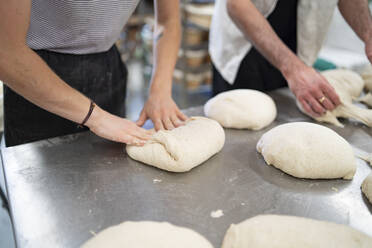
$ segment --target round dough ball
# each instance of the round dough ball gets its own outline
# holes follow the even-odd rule
[[[329,128],[316,124],[304,122],[294,122],[280,125],[270,130],[263,135],[257,145],[257,151],[262,154],[266,163],[275,167],[293,176],[301,178],[320,179],[327,179],[337,178],[352,179],[356,170],[356,160],[352,148],[346,140]]]
[[[231,225],[226,234],[223,243],[222,248],[280,248],[299,247],[313,248],[326,247],[349,248],[364,248],[371,247],[372,242],[372,238],[363,233],[345,225],[299,217],[291,216],[269,215],[259,215],[236,225]]]
[[[225,134],[223,129],[219,123],[214,120],[203,117],[192,117],[187,121],[185,125],[179,127],[172,130],[162,130],[155,133],[150,141],[141,147],[128,145],[126,148],[127,153],[131,158],[164,170],[175,172],[184,172],[188,171],[204,162],[223,148],[225,140]]]
[[[362,187],[362,191],[370,202],[372,205],[372,173],[370,173],[365,179],[362,184],[361,189]]]
[[[221,93],[211,99],[205,104],[204,109],[205,115],[219,122],[224,127],[229,128],[246,129],[259,130],[271,124],[276,117],[277,112],[275,104],[271,97],[259,91],[246,89],[240,89],[238,90],[233,90]]]
[[[196,232],[188,228],[180,227],[164,222],[156,222],[144,221],[142,222],[124,222],[119,225],[107,228],[81,246],[81,248],[122,248],[126,247],[131,248],[163,248],[167,247],[188,248],[192,247],[195,248],[213,248],[209,241]]]

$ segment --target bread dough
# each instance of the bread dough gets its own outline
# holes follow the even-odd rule
[[[238,90],[233,90],[221,93],[211,99],[205,104],[204,109],[205,115],[219,122],[222,126],[227,128],[248,129],[259,130],[269,125],[276,117],[277,112],[275,104],[271,97],[259,91],[246,89],[240,89]]]
[[[222,248],[288,248],[296,247],[309,248],[337,248],[370,248],[372,244],[372,238],[367,235],[348,226],[339,224],[300,217],[279,215],[259,215],[236,225],[232,224],[226,234],[223,243]]]
[[[345,139],[329,128],[316,124],[304,122],[296,122],[280,125],[270,130],[262,136],[257,145],[257,151],[262,154],[266,163],[275,167],[293,176],[301,178],[320,179],[330,179],[337,178],[352,179],[356,170],[356,160],[354,156],[352,148]]]
[[[362,191],[370,202],[372,205],[372,173],[370,173],[365,179],[362,184],[361,189],[362,187]]]
[[[372,93],[371,93],[372,91],[363,96],[358,99],[358,101],[359,101],[365,104],[370,107],[372,107]]]
[[[321,73],[335,89],[336,91],[340,91],[340,93],[345,94],[349,97],[350,97],[350,101],[352,97],[359,97],[363,90],[365,84],[363,78],[357,73],[353,71],[345,69],[334,69],[332,70],[328,70]]]
[[[152,139],[142,147],[134,146],[127,146],[126,151],[131,158],[167,171],[178,172],[183,172],[188,171],[202,163],[221,150],[225,141],[225,134],[223,129],[219,123],[213,120],[203,117],[192,117],[187,121],[185,125],[166,132],[166,130],[157,132],[153,135]]]
[[[187,228],[175,226],[165,222],[156,222],[144,221],[142,222],[124,222],[119,225],[107,228],[81,246],[81,248],[128,248],[166,248],[170,247],[185,248],[214,248],[203,236],[192,230]]]
[[[365,88],[367,91],[368,92],[372,92],[372,68],[371,64],[368,64],[363,70],[361,74],[362,77],[365,83]]]
[[[364,82],[362,78],[356,73],[349,70],[338,69],[326,71],[321,73],[333,87],[340,98],[341,104],[332,111],[327,111],[325,115],[315,118],[317,121],[330,123],[338,126],[343,127],[343,125],[338,121],[337,117],[347,118],[351,118],[361,122],[370,127],[372,127],[372,110],[366,109],[353,104],[353,100],[358,98],[362,92],[364,86]],[[297,104],[303,113],[307,114],[302,108],[298,102]]]

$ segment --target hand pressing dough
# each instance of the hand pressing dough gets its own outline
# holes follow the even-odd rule
[[[231,225],[226,234],[221,248],[293,248],[297,247],[302,248],[352,248],[370,248],[372,244],[372,238],[367,235],[348,226],[334,223],[293,216],[267,215],[259,215],[236,225]]]
[[[211,99],[205,104],[204,109],[205,115],[219,122],[224,127],[229,128],[246,129],[259,130],[269,125],[276,117],[277,112],[275,104],[271,97],[259,91],[244,89],[240,89],[238,90],[233,90],[221,93]]]
[[[263,155],[264,159],[268,165],[272,165],[277,168],[295,177],[301,178],[320,179],[330,179],[337,178],[352,179],[356,170],[356,160],[352,148],[345,139],[329,128],[316,124],[304,122],[295,122],[281,125],[270,130],[262,136],[257,145],[257,151]]]
[[[126,151],[131,158],[167,171],[178,172],[183,172],[188,171],[202,163],[221,150],[225,141],[225,134],[223,129],[218,122],[204,117],[192,117],[187,121],[185,125],[169,131],[159,131],[154,134],[150,142],[146,143],[143,147],[131,146],[126,146]]]
[[[344,70],[338,69],[336,70],[332,70],[326,71],[321,73],[333,87],[340,98],[341,104],[336,108],[332,111],[327,111],[325,115],[314,119],[320,122],[325,122],[333,124],[337,126],[343,127],[343,125],[338,121],[337,117],[347,118],[351,118],[361,122],[370,127],[372,127],[372,110],[368,109],[362,108],[353,104],[353,99],[357,99],[361,93],[363,89],[364,85],[364,81],[358,74],[354,72],[349,70]],[[301,111],[307,114],[298,103],[297,103]]]
[[[362,184],[361,189],[362,187],[362,191],[370,202],[372,205],[372,173],[370,173],[365,179]]]
[[[107,248],[105,247],[114,248],[166,248],[170,247],[185,248],[214,248],[204,237],[192,230],[182,227],[175,226],[165,222],[156,222],[144,221],[142,222],[125,222],[119,225],[107,228],[81,246],[81,248]]]

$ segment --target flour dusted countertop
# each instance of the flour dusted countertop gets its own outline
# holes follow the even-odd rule
[[[299,112],[288,90],[282,90],[271,94],[278,108],[278,116],[272,124],[260,131],[254,131],[226,129],[226,142],[223,149],[204,163],[188,172],[179,174],[163,171],[132,160],[125,154],[123,145],[112,143],[88,133],[57,138],[19,146],[2,150],[2,154],[15,233],[18,247],[42,248],[47,247],[78,247],[101,230],[125,221],[163,221],[192,229],[204,236],[216,247],[220,247],[226,231],[231,223],[239,223],[258,214],[282,214],[299,216],[349,225],[372,236],[372,206],[362,194],[360,187],[365,177],[371,172],[371,168],[363,161],[357,159],[357,172],[352,180],[309,180],[294,178],[271,166],[266,165],[261,155],[256,152],[256,144],[262,134],[277,125],[287,122],[312,120]],[[328,126],[344,138],[353,146],[372,153],[372,129],[354,122],[343,121],[345,128]],[[185,111],[189,115],[202,115],[202,106]],[[224,215],[219,218],[211,218],[210,213],[221,209]]]

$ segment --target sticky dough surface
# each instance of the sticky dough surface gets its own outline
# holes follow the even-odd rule
[[[209,241],[196,232],[188,228],[180,227],[164,222],[159,222],[144,221],[140,222],[125,222],[119,225],[107,228],[81,246],[81,248],[161,248],[176,247],[179,248],[213,248]]]
[[[262,136],[257,145],[257,151],[261,153],[264,159],[268,165],[272,165],[277,168],[291,175],[299,178],[320,179],[328,179],[337,178],[352,179],[356,170],[356,160],[352,148],[346,140],[329,128],[316,124],[304,122],[295,122],[281,125],[270,130]]]
[[[246,129],[259,130],[269,125],[276,118],[277,112],[275,104],[271,97],[259,91],[246,89],[240,89],[238,90],[233,90],[221,93],[209,100],[204,107],[204,112],[206,116],[219,122],[222,126],[227,128]]]
[[[236,225],[231,225],[226,234],[221,248],[293,248],[297,247],[310,248],[328,247],[347,248],[370,248],[372,243],[372,238],[363,233],[356,230],[348,226],[328,222],[293,216],[275,215],[259,215]]]
[[[183,172],[188,171],[202,163],[221,150],[225,141],[225,134],[223,129],[219,123],[213,120],[203,117],[192,117],[187,121],[186,125],[174,129],[169,131],[160,131],[154,134],[152,140],[142,147],[132,146],[127,146],[126,151],[131,158],[167,171],[178,172]]]

